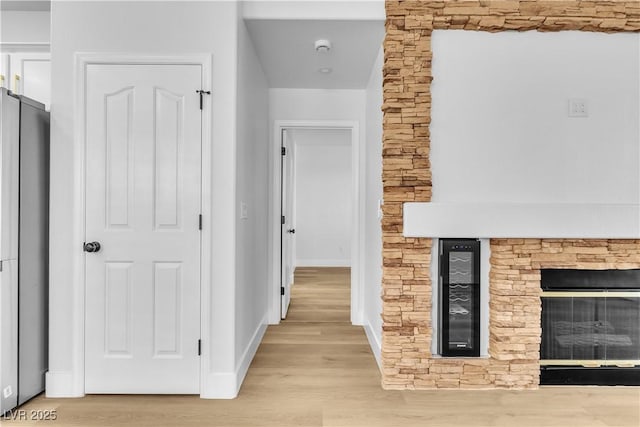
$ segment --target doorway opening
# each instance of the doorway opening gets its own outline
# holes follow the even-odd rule
[[[350,320],[348,294],[341,297],[341,293],[348,292],[350,287],[351,247],[352,210],[351,187],[351,131],[347,129],[282,129],[282,150],[281,175],[282,179],[281,204],[282,225],[281,234],[281,258],[282,284],[281,318],[286,319],[292,295],[308,294],[328,297],[324,304],[326,310],[346,308],[346,321]],[[346,280],[338,280],[338,286],[345,289],[333,289],[311,280],[304,280],[316,276],[320,281],[328,273],[347,275]],[[291,288],[298,278],[307,283],[308,289],[296,292]],[[305,303],[296,300],[295,311],[305,310]],[[308,304],[314,306],[312,297]]]
[[[361,211],[358,130],[356,122],[275,122],[274,146],[277,157],[274,161],[274,223],[272,236],[274,247],[272,285],[274,292],[271,309],[271,324],[277,324],[282,319],[300,316],[307,318],[314,312],[324,320],[344,321],[361,325],[362,296],[360,275],[361,233],[358,218]],[[290,306],[292,294],[296,303]]]

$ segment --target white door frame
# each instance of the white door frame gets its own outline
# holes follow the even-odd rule
[[[364,304],[362,287],[363,283],[364,225],[364,167],[360,164],[363,159],[359,134],[359,123],[355,121],[317,120],[275,120],[273,130],[273,137],[271,145],[271,161],[269,187],[270,200],[269,217],[270,239],[269,310],[269,324],[279,324],[281,319],[280,267],[281,211],[281,186],[280,165],[282,160],[281,149],[281,133],[283,129],[303,129],[316,130],[343,129],[351,131],[352,174],[352,207],[351,264],[351,322],[355,325],[362,325]]]
[[[86,173],[86,88],[87,66],[94,64],[123,65],[198,65],[202,67],[202,90],[212,90],[212,54],[178,55],[111,54],[77,53],[75,57],[76,62],[75,77],[76,84],[74,117],[75,121],[75,146],[79,148],[74,163],[74,178],[78,183],[74,191],[74,204],[75,208],[73,237],[79,249],[75,254],[73,289],[73,300],[71,304],[74,320],[72,335],[72,370],[75,381],[75,387],[84,394],[85,374],[85,332],[84,328],[85,310],[85,271],[84,254],[81,247],[85,239],[85,217],[86,207],[85,203]],[[210,335],[210,322],[211,314],[210,297],[212,240],[210,231],[211,221],[204,220],[201,234],[201,257],[200,261],[201,293],[201,337],[208,339]],[[211,134],[212,126],[211,105],[210,96],[205,98],[201,135],[202,146],[201,159],[201,211],[204,219],[211,218],[211,182],[212,170],[210,162],[203,160],[211,158],[212,152]],[[200,359],[200,393],[206,390],[210,356],[205,344]]]

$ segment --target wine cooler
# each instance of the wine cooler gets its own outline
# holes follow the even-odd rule
[[[476,357],[480,356],[480,241],[473,239],[441,239],[439,249],[440,272],[439,283],[439,327],[440,335],[439,348],[441,356],[459,356]]]

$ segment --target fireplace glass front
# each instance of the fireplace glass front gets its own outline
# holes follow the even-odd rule
[[[541,383],[546,384],[637,384],[640,373],[640,270],[634,275],[634,270],[617,274],[615,270],[598,271],[582,270],[542,270],[542,302]]]
[[[594,361],[592,363],[640,360],[640,298],[610,296],[592,297],[550,297],[543,297],[543,313],[542,326],[545,333],[541,348],[541,360],[585,361]]]

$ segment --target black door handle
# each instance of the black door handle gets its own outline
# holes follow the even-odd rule
[[[95,241],[93,242],[85,243],[83,249],[84,247],[84,251],[90,253],[94,253],[100,251],[101,247],[100,243]]]
[[[293,234],[295,234],[296,230],[294,229],[288,229],[287,232]]]

